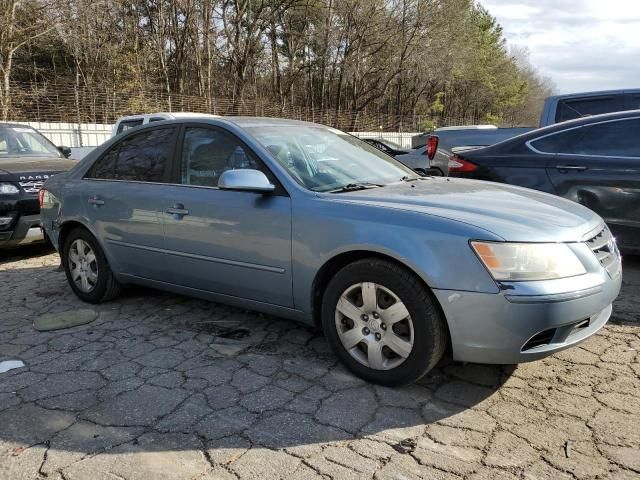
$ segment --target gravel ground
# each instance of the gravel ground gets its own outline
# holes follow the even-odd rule
[[[373,386],[353,377],[339,365],[322,337],[310,328],[291,322],[216,304],[135,288],[118,300],[96,307],[98,317],[92,324],[46,333],[35,332],[31,322],[42,314],[88,308],[73,296],[58,265],[58,257],[40,246],[0,253],[0,360],[22,360],[27,366],[0,374],[0,479],[139,479],[360,478],[491,479],[640,478],[640,257],[625,259],[624,289],[608,325],[597,335],[577,347],[538,362],[516,366],[464,365],[446,360],[419,383],[399,390]]]

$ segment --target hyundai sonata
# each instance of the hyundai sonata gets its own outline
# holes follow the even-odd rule
[[[538,359],[573,345],[596,333],[607,321],[621,284],[621,264],[616,244],[601,218],[581,205],[537,191],[480,181],[419,176],[368,144],[338,130],[311,123],[263,118],[205,117],[162,121],[128,131],[93,151],[71,171],[48,179],[40,196],[43,226],[60,252],[70,287],[84,301],[98,303],[114,298],[126,284],[138,284],[235,305],[321,326],[335,353],[351,371],[371,381],[394,386],[415,381],[431,369],[449,347],[455,360],[472,362],[515,363]]]

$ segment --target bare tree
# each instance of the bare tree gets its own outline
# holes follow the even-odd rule
[[[55,27],[51,24],[56,20],[48,17],[47,12],[48,4],[44,2],[32,2],[13,0],[0,0],[0,115],[3,120],[7,120],[11,103],[11,77],[14,58],[19,49],[38,38],[47,34]]]

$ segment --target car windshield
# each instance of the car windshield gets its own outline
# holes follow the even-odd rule
[[[380,186],[405,179],[420,178],[416,173],[362,140],[335,129],[321,126],[296,126],[251,127],[245,129],[263,145],[282,166],[301,184],[312,191],[325,192],[362,186]]]
[[[53,156],[60,157],[60,153],[56,147],[48,140],[35,130],[29,127],[23,127],[0,125],[0,159],[6,157],[48,156]]]

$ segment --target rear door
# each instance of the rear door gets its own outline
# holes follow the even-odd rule
[[[200,124],[188,124],[182,135],[182,152],[178,170],[174,174],[174,185],[169,186],[164,197],[163,214],[166,234],[167,266],[173,272],[170,281],[179,285],[220,294],[288,307],[292,307],[291,244],[291,200],[272,174],[238,138],[222,129]],[[246,168],[261,169],[278,188],[273,194],[222,190],[217,188],[219,178],[225,170]]]
[[[572,142],[564,144],[557,152],[553,162],[549,165],[548,172],[557,194],[585,205],[599,214],[615,230],[626,237],[640,228],[640,117],[596,123],[577,129]],[[635,232],[634,238],[640,236]]]
[[[96,161],[85,177],[82,194],[87,218],[106,250],[109,260],[115,263],[114,267],[121,273],[149,279],[164,279],[167,273],[163,250],[164,244],[162,207],[163,189],[170,174],[171,160],[174,153],[177,127],[161,127],[154,129],[147,129],[127,137],[115,145]]]

